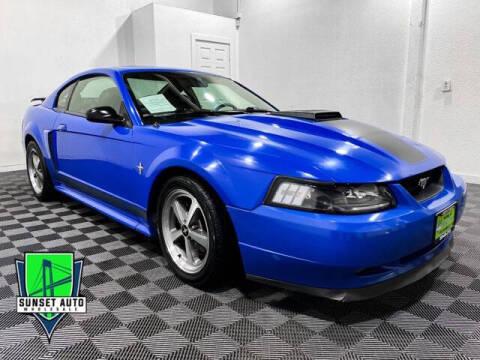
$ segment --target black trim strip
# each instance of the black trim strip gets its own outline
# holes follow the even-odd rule
[[[146,220],[147,216],[146,211],[137,206],[128,203],[118,198],[108,194],[100,190],[94,188],[79,181],[73,179],[67,176],[62,174],[57,174],[59,180],[65,184],[92,197],[100,199],[100,200],[113,206],[114,207],[122,209],[130,213],[140,217]]]
[[[58,170],[56,153],[54,148],[53,139],[52,139],[54,132],[52,131],[50,131],[47,136],[48,141],[48,145],[50,153],[50,155],[55,172],[56,171]]]
[[[251,280],[297,292],[307,293],[311,295],[323,297],[342,302],[360,301],[370,299],[406,286],[423,278],[434,270],[450,255],[453,244],[453,238],[448,245],[438,254],[429,261],[414,269],[408,272],[389,280],[385,281],[369,286],[359,288],[343,289],[332,289],[311,287],[265,278],[247,274],[246,276]]]
[[[65,109],[64,108],[64,112],[67,112],[69,109],[72,97],[73,97],[73,94],[78,84],[79,80],[77,79],[75,82],[75,83],[69,96],[67,105]]]

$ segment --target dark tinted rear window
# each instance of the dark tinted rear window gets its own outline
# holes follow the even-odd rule
[[[58,96],[56,108],[59,110],[64,111],[67,109],[69,99],[75,84],[76,83],[72,83],[61,91]]]

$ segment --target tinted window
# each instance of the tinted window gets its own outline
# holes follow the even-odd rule
[[[70,112],[83,115],[92,108],[102,106],[111,106],[117,113],[121,114],[122,103],[122,99],[114,81],[110,77],[104,76],[98,76],[78,81],[72,96],[69,107]]]
[[[253,93],[230,79],[218,76],[207,74],[193,73],[172,72],[170,73],[161,73],[167,78],[181,91],[184,91],[202,109],[220,111],[244,110],[248,108],[270,111],[276,110],[270,105]]]
[[[251,110],[274,111],[275,109],[256,95],[229,79],[218,76],[190,72],[186,73],[178,72],[143,72],[141,73],[132,73],[125,76],[127,85],[142,118],[146,118],[151,115],[174,116],[186,111],[203,110],[221,112],[230,112],[235,111],[239,112]]]
[[[56,108],[61,111],[62,111],[66,110],[71,93],[74,87],[75,83],[72,83],[62,90],[59,94],[57,99],[57,103]]]

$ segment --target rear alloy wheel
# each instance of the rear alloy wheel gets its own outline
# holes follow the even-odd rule
[[[183,176],[179,176],[168,180],[160,194],[157,210],[157,230],[164,255],[177,276],[187,282],[197,286],[216,286],[222,279],[226,272],[229,255],[226,249],[226,224],[222,210],[219,205],[204,186],[195,180]]]
[[[27,153],[26,158],[28,178],[35,196],[40,200],[47,200],[52,197],[54,192],[53,185],[50,178],[47,167],[46,167],[43,156],[37,144],[33,140],[27,144]]]

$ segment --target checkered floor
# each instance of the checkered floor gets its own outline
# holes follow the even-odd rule
[[[456,229],[456,243],[451,257],[432,275],[404,289],[364,303],[342,304],[319,298],[286,292],[248,282],[207,293],[186,285],[173,276],[156,246],[143,237],[74,201],[64,198],[56,202],[40,203],[32,197],[24,172],[0,173],[0,358],[7,359],[313,359],[467,359],[480,357],[480,186],[470,185],[466,213]],[[23,251],[75,251],[75,257],[85,259],[81,293],[88,298],[87,313],[66,316],[56,329],[50,345],[36,318],[15,312],[15,297],[18,293],[14,263],[15,258],[23,258]]]

